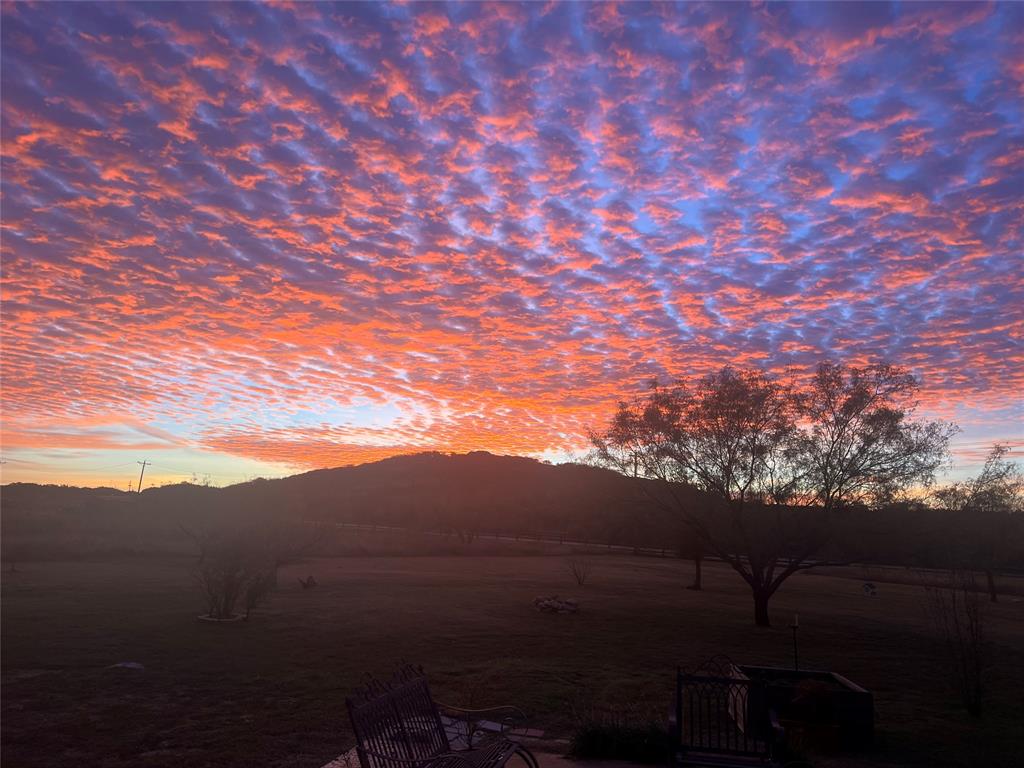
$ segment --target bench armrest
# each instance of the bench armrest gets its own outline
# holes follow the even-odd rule
[[[474,709],[463,708],[437,701],[436,703],[441,713],[465,723],[466,727],[467,747],[472,747],[474,736],[478,733],[496,733],[500,735],[504,735],[518,726],[525,726],[527,719],[525,713],[517,707],[508,705]],[[492,728],[484,728],[479,724],[483,721],[490,721],[498,726],[497,732]]]
[[[440,709],[446,713],[454,716],[467,717],[475,719],[500,718],[504,720],[511,719],[526,721],[526,714],[516,706],[506,705],[485,708],[471,709],[459,707],[441,702],[437,702]]]

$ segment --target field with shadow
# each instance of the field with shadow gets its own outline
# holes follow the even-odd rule
[[[722,566],[708,566],[704,592],[687,591],[690,562],[615,555],[595,556],[587,584],[578,587],[561,555],[546,556],[354,557],[309,560],[281,570],[279,591],[247,623],[214,626],[195,621],[202,603],[190,575],[192,558],[172,557],[20,564],[16,573],[3,573],[2,634],[2,738],[4,767],[251,766],[320,766],[352,745],[343,699],[369,673],[384,675],[401,659],[424,664],[438,698],[465,705],[519,704],[552,736],[568,736],[580,714],[596,704],[655,715],[667,711],[675,665],[691,665],[720,652],[740,662],[787,665],[792,658],[790,619],[799,612],[801,666],[835,670],[875,692],[877,740],[871,751],[818,765],[1019,765],[1024,733],[1024,601],[1011,595],[990,609],[988,624],[993,651],[987,711],[979,722],[964,714],[952,690],[942,645],[926,619],[919,585],[879,582],[873,598],[852,575],[801,575],[790,580],[772,602],[773,629],[754,628],[751,601],[740,579]],[[556,594],[578,599],[582,609],[575,615],[541,614],[532,607],[535,596]],[[303,591],[297,578],[313,574],[320,586]],[[112,666],[128,661],[143,668]]]

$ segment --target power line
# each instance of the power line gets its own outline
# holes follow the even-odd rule
[[[166,466],[168,465],[151,463],[154,468],[172,472],[183,475],[192,475],[199,474],[194,470],[186,470],[179,468]]]
[[[128,462],[100,467],[94,467],[76,468],[76,471],[102,471],[129,466],[137,462]]]

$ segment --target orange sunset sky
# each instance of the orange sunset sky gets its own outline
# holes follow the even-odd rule
[[[1024,447],[1021,412],[1024,216],[1024,4],[332,4],[2,4],[2,290],[3,480],[127,486],[147,459],[147,485],[194,479],[222,484],[427,450],[513,453],[562,460],[587,450],[586,428],[601,426],[616,402],[653,378],[706,373],[724,364],[809,369],[823,359],[904,364],[921,377],[924,414],[958,422],[953,475],[974,471],[993,440]]]

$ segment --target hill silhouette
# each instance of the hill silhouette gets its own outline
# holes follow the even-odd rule
[[[677,521],[653,504],[636,481],[606,469],[580,464],[553,465],[530,458],[487,453],[449,454],[432,452],[394,457],[366,464],[312,471],[279,479],[262,479],[220,488],[183,483],[130,493],[113,489],[21,484],[3,486],[2,503],[4,536],[30,536],[41,547],[49,536],[89,544],[90,537],[140,538],[179,534],[179,525],[241,524],[288,521],[349,522],[456,532],[464,540],[491,533],[563,533],[568,536],[630,545],[678,546],[686,536]],[[705,503],[701,494],[689,490],[697,503]]]
[[[5,564],[25,560],[73,558],[166,551],[191,552],[194,545],[182,529],[243,528],[298,523],[357,523],[453,533],[455,543],[470,544],[478,535],[540,533],[590,541],[693,552],[692,536],[677,517],[650,501],[655,487],[602,468],[579,464],[553,465],[530,458],[475,452],[466,454],[425,453],[398,456],[366,464],[311,471],[279,479],[262,479],[220,488],[183,483],[131,493],[111,488],[86,488],[18,483],[3,486],[0,496],[0,543]],[[823,556],[840,560],[865,560],[910,565],[939,566],[968,558],[984,518],[900,502],[878,510],[861,509],[834,520],[836,531]],[[1004,544],[1007,565],[1018,569],[1024,562],[1021,523],[1018,519]],[[705,494],[681,486],[676,489],[697,505],[711,506],[717,503]]]

